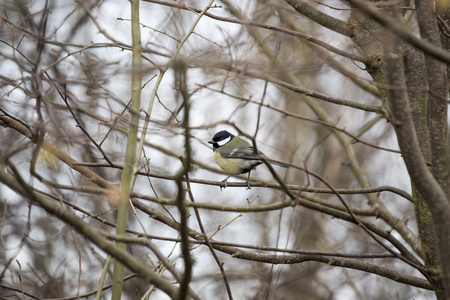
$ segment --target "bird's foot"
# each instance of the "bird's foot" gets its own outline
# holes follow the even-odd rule
[[[227,186],[227,181],[230,176],[229,176],[223,180],[221,181],[225,184],[222,186],[220,186],[220,187],[221,192],[223,188],[224,190]]]
[[[249,180],[248,182],[247,180],[247,185],[246,190],[250,190],[251,189],[250,184]]]

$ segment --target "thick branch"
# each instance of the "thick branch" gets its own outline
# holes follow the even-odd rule
[[[440,186],[448,193],[448,176],[449,168],[447,118],[447,77],[445,63],[425,54],[425,60],[422,55],[422,62],[427,69],[406,74],[407,78],[417,76],[412,73],[421,74],[423,90],[420,94],[422,99],[411,103],[413,111],[413,120],[417,130],[418,139],[426,160],[431,166],[432,172]],[[439,254],[438,237],[430,213],[430,209],[421,193],[414,193],[416,201],[415,208],[422,246],[430,250],[424,251],[426,264],[429,268],[439,269],[441,264]],[[433,1],[420,0],[416,2],[417,16],[420,32],[422,37],[437,46],[441,45],[439,29],[436,20]],[[442,285],[442,277],[430,278],[438,299],[446,299],[445,290]],[[413,191],[417,190],[415,186]],[[415,87],[418,85],[410,85]]]
[[[316,9],[306,2],[301,0],[286,0],[286,4],[287,3],[293,7],[297,12],[307,17],[313,21],[331,30],[346,36],[351,37],[352,33],[351,29],[347,25],[347,23],[343,21],[330,16]]]
[[[403,39],[407,42],[415,46],[423,51],[428,54],[434,57],[447,63],[450,63],[450,54],[445,50],[417,37],[414,33],[401,22],[395,20],[384,13],[378,11],[372,6],[368,2],[360,0],[347,0],[351,5],[359,9],[369,16],[377,21],[387,29],[394,33]]]
[[[446,65],[442,62],[434,58],[429,55],[425,55],[426,67],[427,67],[428,87],[429,120],[428,121],[430,137],[431,161],[432,171],[437,180],[447,194],[450,195],[449,186],[449,149],[447,124],[447,98],[448,94],[447,81]],[[441,47],[440,33],[435,16],[434,5],[434,1],[424,0],[416,1],[418,22],[421,36],[437,47]]]
[[[433,176],[429,170],[420,148],[417,138],[411,115],[411,111],[404,81],[404,72],[401,43],[394,34],[389,34],[386,38],[384,60],[386,83],[391,85],[396,88],[388,89],[387,93],[390,104],[392,116],[392,123],[397,135],[399,146],[402,152],[406,167],[413,183],[424,197],[432,213],[439,242],[439,249],[443,270],[443,276],[447,291],[450,291],[450,257],[447,250],[450,249],[450,240],[447,235],[450,231],[450,205],[444,191]]]

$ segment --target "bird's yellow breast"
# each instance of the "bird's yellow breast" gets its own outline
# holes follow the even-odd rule
[[[243,167],[248,165],[249,164],[242,159],[238,158],[226,158],[222,157],[218,150],[214,151],[214,157],[217,164],[223,171],[230,175],[237,175],[242,173],[246,171]]]

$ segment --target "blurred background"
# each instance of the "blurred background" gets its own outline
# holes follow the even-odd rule
[[[360,227],[322,208],[346,212],[337,196],[319,189],[356,189],[388,185],[411,194],[409,179],[391,127],[377,112],[323,100],[330,98],[350,101],[368,108],[381,105],[380,97],[361,61],[358,49],[348,37],[325,28],[299,14],[284,1],[216,1],[182,46],[177,58],[186,67],[185,74],[173,67],[161,74],[207,1],[141,1],[140,15],[143,56],[140,137],[147,112],[150,120],[139,167],[144,175],[138,176],[133,191],[156,200],[136,199],[177,221],[180,213],[174,205],[161,205],[157,200],[175,200],[178,191],[174,176],[183,168],[178,156],[185,156],[185,108],[189,109],[189,139],[193,164],[189,174],[191,191],[196,203],[214,206],[199,211],[206,233],[215,240],[239,245],[250,252],[283,255],[283,249],[346,254],[352,259],[392,269],[400,273],[423,278],[417,270],[393,257]],[[0,61],[0,107],[2,114],[12,117],[77,161],[89,164],[92,170],[111,183],[120,183],[121,169],[110,165],[105,156],[114,164],[123,165],[130,117],[128,106],[131,99],[131,47],[130,2],[117,0],[65,1],[5,1],[1,2]],[[5,299],[94,298],[107,255],[72,228],[1,183],[0,296]],[[223,263],[234,299],[430,299],[430,291],[362,271],[311,261],[292,264],[274,264],[234,258],[227,253],[216,251]],[[106,196],[95,191],[96,185],[43,148],[34,159],[36,144],[12,128],[0,127],[0,150],[14,165],[28,184],[65,202],[64,206],[95,228],[115,233],[116,212]],[[317,206],[287,205],[283,208],[253,212],[230,211],[229,207],[261,207],[291,201],[282,188],[261,186],[277,183],[265,164],[252,171],[252,189],[244,189],[245,176],[229,178],[230,187],[220,189],[220,181],[226,177],[215,164],[211,147],[207,142],[219,130],[227,130],[252,142],[270,158],[291,165],[289,169],[273,167],[281,179],[294,188],[293,193]],[[417,230],[412,202],[397,194],[381,190],[376,193],[343,192],[342,197],[361,219],[386,232],[417,257]],[[145,233],[178,270],[183,270],[183,261],[180,257],[179,232],[139,210],[130,209],[127,227],[133,236]],[[191,256],[195,259],[191,288],[203,299],[227,299],[223,276],[209,249],[203,244],[192,244]],[[137,276],[128,276],[124,286],[124,299],[169,299]],[[316,9],[343,21],[347,21],[350,12],[345,2],[331,0],[311,5]],[[169,276],[152,251],[143,245],[129,244],[127,250],[163,275]],[[201,231],[192,209],[188,224],[193,230]],[[292,86],[320,93],[324,97],[308,97]],[[382,203],[383,217],[375,210],[374,203]],[[277,251],[265,251],[251,247],[276,247]],[[148,108],[155,88],[156,95],[150,114]],[[103,298],[110,298],[110,289],[104,288]],[[397,222],[404,226],[396,232]],[[154,86],[162,75],[161,85]],[[306,170],[320,176],[307,175]]]

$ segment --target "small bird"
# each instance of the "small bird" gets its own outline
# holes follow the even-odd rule
[[[243,174],[248,172],[247,189],[250,189],[249,180],[250,182],[250,171],[263,163],[260,157],[266,157],[261,151],[255,152],[253,147],[248,142],[241,138],[237,137],[225,130],[217,132],[213,137],[212,140],[207,142],[213,145],[214,157],[217,164],[223,171],[230,175],[223,180],[226,188],[227,184],[227,179],[233,175]],[[269,160],[269,162],[284,168],[287,168],[288,166]]]

